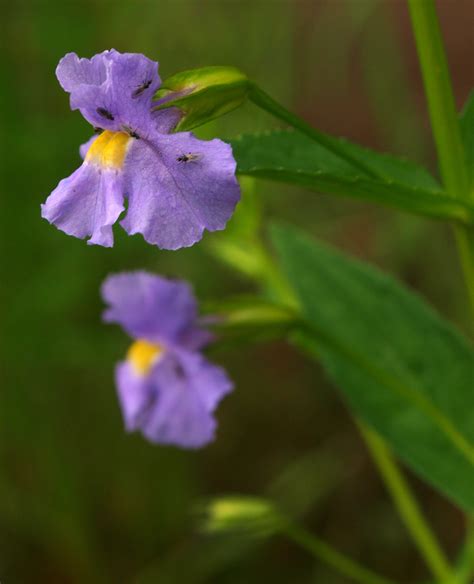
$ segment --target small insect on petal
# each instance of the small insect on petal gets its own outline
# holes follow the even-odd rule
[[[113,115],[110,111],[105,108],[100,107],[96,109],[96,110],[98,114],[108,120],[112,121],[115,119]]]
[[[132,98],[136,98],[140,96],[145,90],[149,88],[152,82],[152,80],[147,80],[137,87],[132,93]]]
[[[178,162],[181,163],[196,162],[200,158],[199,154],[187,153],[180,155],[177,159]]]
[[[140,139],[140,137],[137,132],[136,132],[129,127],[130,126],[123,125],[122,127],[123,131],[127,133],[130,137],[137,139]]]

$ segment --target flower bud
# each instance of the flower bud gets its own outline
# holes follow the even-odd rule
[[[204,520],[202,526],[202,531],[213,534],[231,533],[255,537],[268,537],[279,531],[283,521],[282,517],[270,501],[256,497],[244,496],[227,496],[212,500],[204,506]]]
[[[164,81],[154,97],[159,102],[155,104],[155,109],[175,107],[182,111],[181,119],[176,127],[177,131],[189,130],[227,113],[243,104],[246,99],[250,84],[246,76],[234,67],[218,66],[212,66],[178,73]]]

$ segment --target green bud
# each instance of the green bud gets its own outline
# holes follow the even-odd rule
[[[203,532],[214,534],[220,534],[224,533],[237,534],[253,537],[267,537],[279,531],[283,523],[283,518],[270,501],[261,498],[246,496],[226,496],[211,501],[203,507],[204,519],[202,526]]]
[[[153,99],[158,100],[168,98],[155,109],[162,109],[170,107],[176,107],[180,109],[183,115],[175,130],[181,131],[189,130],[227,113],[243,104],[247,98],[250,83],[246,76],[234,67],[212,66],[178,73],[167,79],[156,93]]]
[[[224,321],[221,329],[230,329],[234,327],[252,327],[268,329],[270,327],[277,327],[286,330],[297,323],[297,316],[292,310],[285,306],[274,304],[258,298],[248,297],[243,297],[239,303],[239,299],[228,303],[228,311],[220,313],[224,316]],[[225,304],[221,302],[221,305],[224,309]]]

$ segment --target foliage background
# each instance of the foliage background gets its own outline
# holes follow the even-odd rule
[[[237,389],[220,407],[218,441],[200,453],[151,446],[139,436],[125,435],[113,387],[112,364],[123,356],[129,341],[118,328],[101,325],[98,286],[108,272],[144,268],[192,281],[201,300],[252,289],[249,284],[218,263],[205,249],[215,235],[207,235],[201,245],[177,252],[161,252],[116,230],[116,246],[111,250],[94,247],[64,235],[39,218],[39,205],[59,181],[79,165],[78,146],[91,135],[87,123],[70,109],[53,73],[59,58],[71,50],[88,57],[107,48],[138,52],[159,60],[162,79],[180,70],[213,64],[235,65],[257,81],[271,94],[323,130],[433,165],[433,151],[422,88],[405,3],[387,0],[293,1],[84,1],[34,1],[2,4],[3,38],[1,89],[2,136],[2,281],[0,429],[0,579],[4,582],[242,583],[275,582],[343,584],[343,580],[281,538],[261,545],[230,539],[210,539],[198,534],[192,510],[199,499],[224,492],[272,495],[285,507],[301,512],[306,525],[340,549],[387,575],[406,581],[427,578],[425,570],[396,515],[337,392],[318,369],[283,343],[226,349],[213,357],[229,369]],[[267,216],[284,218],[398,275],[461,327],[465,299],[449,232],[439,224],[352,201],[344,201],[280,185],[258,183],[256,195],[264,201]],[[459,107],[472,84],[472,6],[468,0],[444,0],[439,7]],[[454,553],[462,534],[462,519],[447,502],[412,477],[425,509],[447,549]],[[271,127],[276,122],[250,105],[199,130],[200,137],[224,137]]]

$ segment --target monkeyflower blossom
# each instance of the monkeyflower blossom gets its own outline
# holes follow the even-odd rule
[[[113,49],[86,59],[70,53],[61,59],[55,73],[63,89],[70,94],[71,110],[78,110],[98,133],[79,149],[84,163],[67,178],[61,181],[42,206],[42,216],[65,233],[80,238],[89,237],[88,243],[111,247],[113,243],[112,227],[125,209],[125,198],[127,202],[126,217],[119,223],[130,235],[140,233],[150,243],[167,250],[190,246],[202,238],[204,229],[211,231],[224,229],[241,195],[235,175],[236,164],[230,146],[220,140],[201,141],[188,132],[171,133],[183,115],[178,108],[156,109],[166,98],[157,102],[153,97],[161,83],[157,63],[140,54],[120,53]]]
[[[211,333],[199,326],[197,304],[188,283],[170,280],[145,272],[132,272],[108,276],[102,287],[102,297],[108,305],[103,317],[106,322],[118,323],[134,340],[124,361],[117,364],[115,375],[117,389],[126,429],[130,431],[140,430],[146,438],[155,443],[171,444],[187,448],[198,448],[213,440],[216,427],[214,412],[221,399],[233,389],[232,383],[223,369],[209,362],[200,351],[213,339]]]

